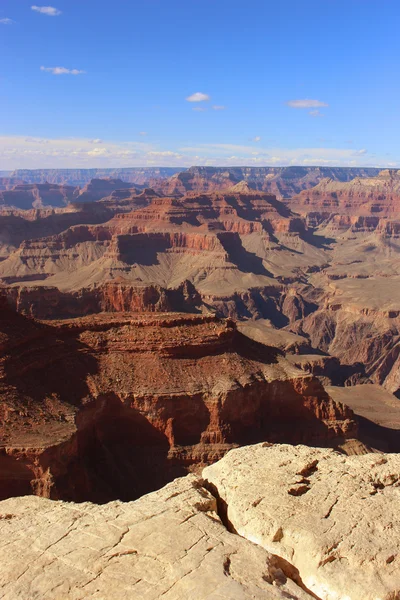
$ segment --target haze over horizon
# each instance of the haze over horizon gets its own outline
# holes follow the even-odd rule
[[[0,131],[0,170],[63,168],[94,168],[152,166],[188,167],[194,165],[227,166],[360,166],[400,168],[400,155],[396,144],[399,131],[399,85],[395,77],[400,42],[397,33],[398,2],[390,0],[380,5],[353,0],[329,2],[287,0],[279,4],[253,0],[243,10],[243,2],[222,0],[206,0],[200,4],[177,0],[166,3],[159,0],[116,1],[111,5],[103,1],[56,0],[51,6],[34,5],[27,0],[4,0],[0,9],[0,52],[10,59],[2,62],[0,108],[3,118]]]

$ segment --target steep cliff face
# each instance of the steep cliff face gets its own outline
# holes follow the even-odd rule
[[[46,206],[59,207],[65,206],[69,203],[75,200],[78,194],[78,189],[74,187],[65,185],[57,185],[45,183],[43,184],[17,184],[11,190],[5,191],[0,191],[0,206],[8,206],[22,209],[41,208]]]
[[[326,305],[308,316],[291,325],[292,330],[306,335],[314,347],[339,358],[343,365],[359,365],[359,372],[357,377],[361,376],[365,379],[378,383],[394,394],[400,394],[399,360],[400,354],[400,307],[385,305],[383,294],[380,297],[381,307],[369,305],[367,298],[362,302],[345,297],[341,299],[334,296],[327,300]],[[368,294],[368,288],[364,294]],[[377,284],[373,281],[368,283]]]
[[[64,318],[102,312],[167,312],[171,311],[198,312],[204,307],[201,297],[191,283],[186,281],[175,288],[164,288],[156,285],[138,286],[116,281],[112,281],[99,285],[81,289],[77,291],[61,292],[58,288],[46,285],[40,287],[34,286],[15,286],[4,288],[2,292],[11,308],[25,315],[41,319]]]
[[[334,444],[356,432],[351,410],[333,401],[316,378],[305,375],[286,361],[281,351],[252,341],[238,333],[233,323],[211,316],[171,314],[159,315],[106,314],[74,320],[39,323],[3,308],[1,312],[1,390],[3,401],[0,415],[2,446],[0,452],[1,497],[33,493],[53,498],[104,501],[114,498],[133,499],[200,465],[210,464],[234,446],[266,439]]]
[[[93,179],[80,190],[78,196],[78,201],[83,202],[94,202],[110,195],[116,190],[125,190],[131,188],[131,184],[120,179],[113,179]]]

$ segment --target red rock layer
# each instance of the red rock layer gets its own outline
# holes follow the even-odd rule
[[[400,171],[386,170],[380,172],[378,177],[364,179],[358,178],[348,182],[339,182],[332,179],[325,179],[313,188],[302,192],[287,202],[294,210],[301,213],[317,212],[322,213],[370,217],[396,217],[400,217]]]
[[[1,438],[0,463],[0,497],[33,493],[53,498],[104,501],[114,498],[132,499],[195,467],[213,462],[235,445],[268,440],[330,444],[356,432],[351,410],[332,401],[319,382],[288,365],[280,351],[251,341],[237,332],[233,323],[211,316],[170,314],[133,316],[129,314],[107,315],[47,324],[39,323],[3,309],[0,315],[1,346],[0,381],[3,402],[0,411]]]

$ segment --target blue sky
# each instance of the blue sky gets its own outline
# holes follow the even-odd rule
[[[20,168],[134,166],[160,165],[187,166],[194,164],[227,165],[277,165],[294,164],[400,166],[400,80],[399,75],[400,37],[398,33],[400,10],[399,0],[283,0],[279,2],[264,0],[114,0],[56,0],[49,5],[23,0],[0,0],[0,170]]]

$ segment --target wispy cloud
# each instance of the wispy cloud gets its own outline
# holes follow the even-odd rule
[[[364,149],[315,147],[307,148],[286,148],[251,144],[247,145],[216,143],[188,147],[162,146],[141,141],[120,142],[118,141],[96,140],[81,138],[66,138],[56,139],[25,136],[0,136],[0,162],[5,170],[23,169],[57,168],[124,167],[165,166],[188,167],[192,165],[217,166],[284,166],[288,165],[299,166],[367,166],[384,168],[391,167],[400,168],[400,157],[373,156]]]
[[[212,106],[212,109],[218,111],[227,109],[226,108],[226,107],[222,105],[216,105]]]
[[[108,155],[108,153],[107,148],[94,148],[93,150],[89,150],[87,153],[88,156],[95,157],[104,157]]]
[[[99,144],[103,143],[103,140],[99,138],[96,138],[88,141],[91,143],[94,144]]]
[[[189,102],[202,102],[210,100],[210,96],[204,93],[200,92],[197,92],[187,97],[186,100]]]
[[[147,157],[153,157],[155,158],[162,157],[179,158],[177,159],[183,158],[182,154],[171,151],[151,151],[147,153]]]
[[[78,75],[86,73],[84,70],[72,69],[68,69],[64,67],[47,67],[41,66],[39,70],[47,72],[54,74],[52,75],[62,75],[66,74],[73,75]]]
[[[9,18],[1,18],[0,20],[0,24],[9,25],[10,25],[16,22]]]
[[[323,117],[324,115],[317,109],[309,111],[309,115],[315,118],[318,117]]]
[[[30,7],[33,11],[49,16],[53,17],[58,16],[62,14],[62,11],[54,7],[50,6],[38,6],[34,5]]]
[[[299,109],[303,109],[316,108],[326,107],[330,106],[326,103],[319,100],[309,99],[299,99],[297,100],[291,100],[285,103],[289,106],[289,107]]]
[[[147,136],[147,132],[143,131],[140,131],[139,134],[141,136]]]
[[[254,142],[260,142],[262,138],[260,136],[256,136],[251,140]]]
[[[203,107],[197,107],[197,106],[192,108],[193,111],[202,112],[206,111],[207,109]]]

